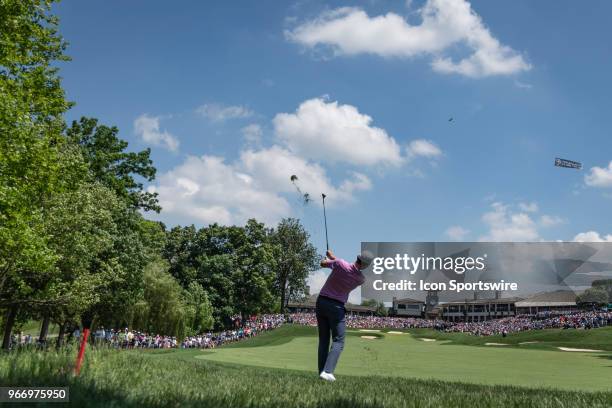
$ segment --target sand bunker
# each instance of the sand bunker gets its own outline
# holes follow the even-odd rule
[[[563,347],[559,347],[557,348],[563,351],[574,352],[603,352],[603,350],[588,349],[572,348]]]
[[[425,338],[420,338],[420,340],[427,342],[435,342],[436,340],[437,339]]]
[[[510,344],[500,343],[485,343],[486,346],[507,346]]]
[[[527,342],[522,342],[518,343],[519,345],[532,344],[540,343],[537,341],[525,341]]]
[[[361,329],[358,331],[363,332],[380,332],[380,330],[376,329]]]
[[[377,339],[377,337],[375,336],[370,336],[364,335],[359,337],[362,337],[360,338],[367,339]]]
[[[395,331],[389,331],[386,333],[391,334],[404,334],[403,332]]]

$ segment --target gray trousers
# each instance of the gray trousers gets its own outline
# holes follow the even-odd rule
[[[333,373],[335,369],[341,353],[344,347],[345,333],[345,308],[342,302],[321,296],[318,296],[316,304],[316,314],[319,338],[318,353],[318,369],[320,374],[323,370],[328,373]],[[330,339],[332,340],[331,349],[330,348]]]

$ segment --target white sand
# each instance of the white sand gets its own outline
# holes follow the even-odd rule
[[[574,352],[603,352],[603,350],[588,349],[572,348],[563,347],[559,347],[557,348],[563,351]]]
[[[380,332],[380,330],[376,329],[361,329],[358,331],[363,332]]]
[[[485,343],[486,346],[507,346],[510,344],[500,343]]]
[[[517,344],[523,345],[527,344],[531,344],[540,343],[537,341],[529,341],[525,342],[521,342]]]
[[[403,332],[395,331],[389,331],[386,333],[391,334],[404,334]]]
[[[435,342],[436,340],[437,339],[425,338],[420,338],[420,340],[428,342]]]
[[[371,336],[363,335],[365,336],[360,336],[361,338],[366,339],[377,339],[377,337],[375,336]]]

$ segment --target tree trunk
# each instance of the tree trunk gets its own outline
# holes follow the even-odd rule
[[[63,322],[59,324],[59,330],[58,337],[56,343],[56,349],[58,349],[59,350],[63,344],[65,330],[67,323],[65,322]]]
[[[10,346],[11,334],[15,321],[18,310],[18,305],[14,305],[9,308],[5,323],[4,334],[3,338],[2,349],[8,350]]]
[[[41,346],[45,345],[46,343],[48,331],[50,320],[50,315],[46,314],[44,317],[38,341]]]

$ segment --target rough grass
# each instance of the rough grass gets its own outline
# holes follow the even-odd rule
[[[0,382],[2,386],[70,386],[71,406],[123,407],[333,407],[464,407],[468,408],[489,407],[608,407],[612,405],[612,393],[595,393],[540,390],[500,386],[484,386],[434,381],[411,380],[404,378],[374,377],[346,377],[332,384],[321,382],[312,373],[228,365],[193,359],[200,350],[189,350],[181,352],[88,351],[82,374],[78,379],[70,373],[75,350],[60,352],[26,352],[0,356]]]

